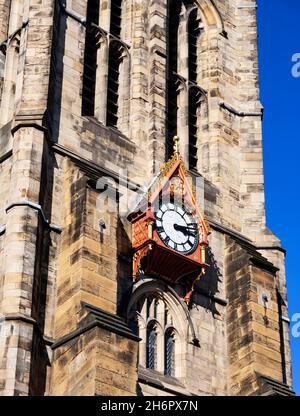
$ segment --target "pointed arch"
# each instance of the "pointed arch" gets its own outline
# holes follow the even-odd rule
[[[198,161],[198,146],[203,132],[207,124],[208,105],[200,105],[205,99],[205,93],[201,95],[201,90],[208,75],[209,58],[214,51],[212,41],[220,35],[226,36],[224,25],[221,15],[212,0],[168,0],[166,24],[167,34],[166,107],[166,160],[171,157],[173,146],[173,136],[178,135],[181,139],[182,155],[185,163],[188,168],[197,172],[200,165]],[[186,83],[186,88],[182,87],[182,83]]]
[[[178,334],[176,334],[176,329],[170,326],[168,327],[167,327],[164,334],[165,340],[164,344],[165,348],[164,353],[165,358],[164,361],[164,374],[167,376],[171,377],[175,377],[176,373],[175,371],[176,353],[176,345],[178,342]]]
[[[127,134],[129,126],[129,107],[130,93],[129,89],[130,69],[130,54],[127,45],[119,39],[111,36],[109,44],[108,73],[107,111],[106,120],[106,124],[109,126],[118,128],[123,134]]]
[[[95,108],[96,77],[97,57],[97,53],[99,41],[101,34],[97,28],[99,22],[100,0],[90,0],[87,2],[86,23],[86,34],[84,56],[84,64],[82,86],[82,116],[94,116]]]
[[[218,29],[219,33],[223,33],[225,32],[224,23],[220,13],[213,0],[194,0],[195,4],[199,6],[201,17],[203,20],[204,25],[206,29]]]
[[[199,346],[199,342],[196,338],[195,331],[193,325],[187,306],[175,291],[163,282],[149,277],[145,277],[134,284],[132,295],[128,305],[127,318],[130,327],[131,322],[137,322],[139,336],[141,339],[139,351],[139,364],[142,368],[159,371],[168,377],[173,377],[180,378],[185,376],[186,372],[186,367],[183,358],[187,352],[188,344],[192,343],[196,346]],[[157,301],[157,314],[155,314],[154,302]]]
[[[176,324],[175,326],[180,336],[184,338],[185,341],[195,344],[199,343],[187,305],[179,296],[176,291],[163,282],[149,277],[137,281],[134,285],[131,298],[128,305],[127,314],[127,320],[130,321],[136,312],[135,306],[140,299],[144,297],[153,295],[163,300],[176,318]]]

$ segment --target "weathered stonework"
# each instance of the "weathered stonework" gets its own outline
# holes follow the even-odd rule
[[[292,394],[291,365],[285,271],[285,253],[278,238],[267,228],[265,215],[261,120],[262,114],[258,84],[256,0],[248,0],[245,8],[240,0],[194,0],[201,21],[197,52],[197,86],[202,95],[197,124],[197,165],[190,174],[201,179],[202,192],[199,202],[211,226],[210,245],[207,255],[210,266],[206,274],[198,283],[189,308],[181,300],[179,287],[169,287],[149,276],[133,285],[131,273],[131,227],[126,218],[124,197],[134,198],[159,170],[167,155],[168,68],[170,57],[168,46],[168,13],[167,0],[122,0],[120,34],[111,23],[111,0],[99,0],[99,21],[94,27],[97,37],[94,114],[83,116],[83,89],[87,32],[93,27],[87,20],[87,0],[43,1],[0,0],[0,395],[170,395],[179,394],[214,395],[243,395]],[[135,336],[131,329],[133,308],[149,294],[159,297],[161,311],[165,302],[179,329],[180,347],[176,354],[177,372],[173,378],[145,368],[145,324],[140,320],[140,334]],[[178,132],[182,140],[181,156],[189,167],[188,94],[189,87],[187,35],[181,24],[179,32],[178,73]],[[119,48],[117,126],[108,125],[108,106],[115,107],[107,99],[113,41]],[[108,176],[110,184],[108,190],[96,182]],[[112,210],[115,194],[119,199]]]

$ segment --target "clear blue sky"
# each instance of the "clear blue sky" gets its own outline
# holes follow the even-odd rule
[[[265,182],[267,217],[268,226],[281,238],[283,247],[287,249],[287,271],[289,314],[290,318],[296,313],[300,313],[300,285],[299,270],[300,226],[299,209],[300,197],[299,193],[300,147],[300,78],[294,78],[291,72],[293,55],[300,52],[300,0],[257,0],[258,6],[259,42],[261,101],[265,108],[265,114],[263,123]],[[300,338],[291,337],[293,364],[294,388],[300,396]]]

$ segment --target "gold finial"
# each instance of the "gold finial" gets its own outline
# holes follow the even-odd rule
[[[161,165],[160,170],[160,174],[162,177],[168,175],[168,173],[176,161],[180,160],[181,158],[179,148],[179,140],[180,140],[178,136],[174,136],[173,139],[173,154],[171,158],[168,161]]]
[[[178,160],[180,155],[179,146],[179,142],[180,140],[178,136],[174,136],[173,140],[174,144],[173,148],[174,150],[174,155],[176,155],[176,157]]]

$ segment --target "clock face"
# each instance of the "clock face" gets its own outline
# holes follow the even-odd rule
[[[160,238],[166,246],[176,251],[186,255],[192,253],[197,248],[199,241],[198,228],[197,223],[192,215],[184,208],[171,203],[161,205],[159,209],[156,213],[156,229]]]

